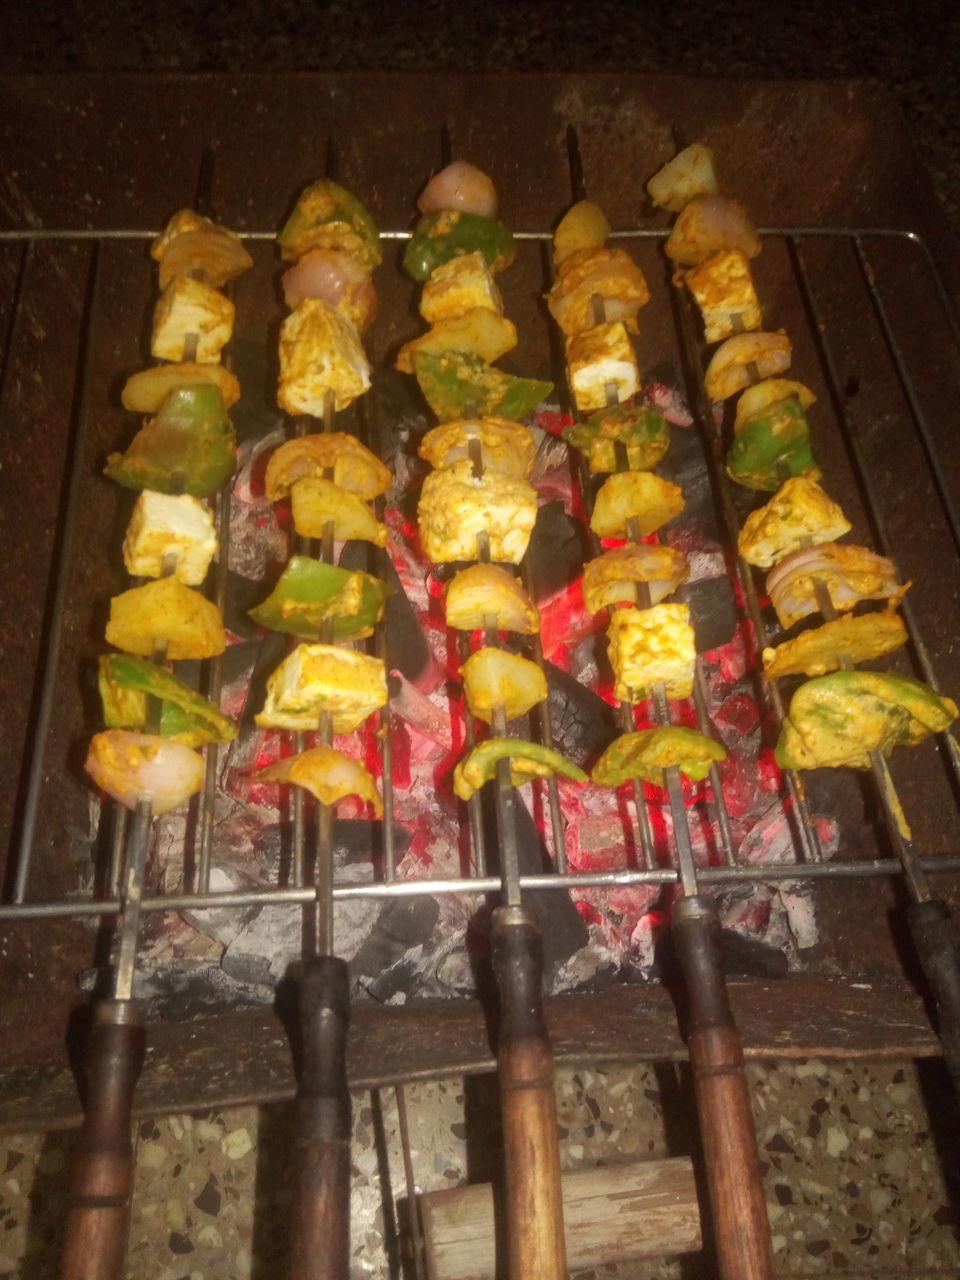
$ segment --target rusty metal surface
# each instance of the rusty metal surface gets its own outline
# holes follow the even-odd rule
[[[955,289],[960,279],[960,254],[912,153],[897,107],[877,85],[824,82],[782,84],[615,76],[283,75],[279,76],[0,78],[0,228],[157,228],[191,197],[201,148],[216,147],[215,209],[236,230],[279,226],[300,188],[320,170],[328,135],[338,139],[342,181],[360,191],[384,228],[410,226],[415,193],[436,163],[440,123],[451,121],[457,150],[496,175],[505,220],[520,231],[549,227],[571,201],[563,133],[570,122],[579,129],[588,189],[618,229],[640,224],[644,178],[673,151],[673,128],[689,138],[706,137],[719,155],[724,185],[747,204],[759,225],[889,226],[922,232]],[[0,585],[0,850],[16,832],[21,776],[49,607],[50,566],[56,553],[63,468],[73,446],[77,325],[89,282],[90,249],[74,243],[37,245],[29,268],[34,287],[21,331],[13,336],[10,385],[0,432],[0,521],[5,569]],[[86,789],[80,773],[84,744],[98,718],[90,674],[100,648],[106,600],[125,584],[118,552],[126,511],[124,496],[100,480],[98,462],[129,428],[116,394],[123,377],[141,365],[154,283],[142,244],[124,242],[104,248],[105,286],[92,343],[91,404],[77,569],[69,588],[49,758],[63,765],[45,781],[40,806],[35,895],[70,893],[92,851]],[[960,582],[957,554],[928,513],[934,504],[916,446],[902,438],[901,391],[890,382],[884,341],[853,305],[854,264],[840,270],[814,245],[808,263],[827,302],[845,376],[860,380],[854,415],[877,470],[903,577],[911,579],[946,690],[960,689],[960,666],[953,641]],[[76,999],[75,974],[92,963],[94,935],[78,923],[0,925],[0,982],[5,1002],[0,1063],[17,1072],[65,1067],[64,1030]],[[825,940],[810,961],[817,972],[897,982],[899,945],[885,922],[899,899],[896,883],[822,885],[817,893]],[[953,485],[960,474],[960,441],[946,427],[960,370],[946,366],[922,321],[928,298],[907,258],[881,250],[877,260],[902,299],[903,340],[924,373],[922,391]],[[262,243],[237,293],[237,326],[248,361],[260,365],[260,409],[269,411],[269,368],[280,316],[273,247]],[[503,285],[522,339],[511,359],[518,370],[544,377],[551,362],[538,255],[530,250]],[[956,826],[944,821],[944,786],[921,764],[897,763],[922,847],[937,853],[957,852]],[[415,290],[389,258],[378,282],[382,314],[372,353],[377,363],[415,331]],[[867,803],[834,796],[835,781],[818,777],[812,789],[817,808],[843,812],[845,845],[853,856],[883,856]],[[816,449],[832,491],[865,536],[867,528],[855,477],[831,433]],[[759,288],[778,324],[798,333],[803,322],[785,284],[789,264],[776,252],[761,259]],[[19,245],[0,243],[0,334],[5,334],[22,261]],[[196,1091],[182,1072],[165,1075],[155,1105],[174,1109]],[[652,281],[665,286],[666,272],[652,242],[638,252]],[[914,1051],[918,1035],[892,1020],[884,1043]],[[170,1030],[170,1053],[202,1033],[192,1024]],[[798,368],[814,354],[798,352]]]

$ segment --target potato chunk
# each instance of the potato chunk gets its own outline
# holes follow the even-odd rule
[[[692,694],[696,654],[695,639],[688,606],[671,602],[646,609],[629,607],[616,610],[612,615],[608,632],[609,655],[616,681],[616,697],[625,701],[635,701],[650,694],[653,684],[662,682],[669,699],[687,698]]]
[[[694,196],[717,194],[718,188],[711,149],[700,143],[693,143],[683,149],[660,169],[645,185],[652,204],[678,214]]]
[[[172,660],[209,658],[225,651],[226,639],[219,609],[199,592],[169,576],[129,590],[112,599],[106,633],[107,641],[123,651],[145,657],[152,657],[159,642],[166,642],[167,657]]]
[[[523,715],[546,697],[548,692],[545,676],[537,664],[521,656],[493,647],[483,647],[472,654],[462,666],[463,685],[468,708],[473,715],[491,725],[498,707],[502,708],[507,720]]]
[[[494,617],[496,629],[527,635],[537,634],[540,626],[539,611],[520,581],[512,572],[500,566],[489,564],[475,564],[457,572],[446,587],[446,625],[459,630],[472,631],[487,625],[488,618]]]
[[[335,540],[357,539],[370,542],[382,547],[387,545],[387,527],[377,521],[372,512],[357,495],[339,487],[334,481],[318,476],[309,476],[295,482],[290,492],[294,525],[297,533],[306,538],[320,538],[324,536],[326,523],[333,522]]]
[[[553,261],[558,267],[573,254],[582,250],[604,247],[611,230],[610,225],[602,209],[586,199],[573,205],[562,218],[556,229],[553,239]]]
[[[255,716],[256,722],[263,727],[308,730],[317,729],[321,713],[330,712],[332,719],[332,728],[335,733],[352,733],[369,715],[387,703],[387,687],[384,663],[379,659],[333,645],[300,644],[268,678],[266,702],[263,711]]]
[[[682,489],[677,485],[651,472],[642,471],[611,474],[604,482],[597,494],[590,527],[600,537],[632,537],[652,534],[683,510],[684,500]],[[636,519],[636,530],[631,532],[630,523]]]
[[[415,373],[414,356],[419,353],[438,355],[450,351],[472,354],[491,364],[517,344],[517,331],[512,321],[484,307],[475,307],[468,311],[435,324],[428,332],[404,344],[398,354],[394,367],[402,372]]]

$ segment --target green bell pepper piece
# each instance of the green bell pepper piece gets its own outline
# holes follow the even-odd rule
[[[367,270],[371,270],[383,260],[378,228],[364,205],[351,193],[333,181],[320,180],[307,187],[300,197],[294,210],[279,234],[278,243],[285,260],[295,259],[312,247],[321,247],[323,236],[314,237],[316,244],[311,246],[311,232],[327,226],[338,246],[341,240],[343,250],[352,254]]]
[[[843,766],[869,768],[869,751],[878,749],[887,755],[896,745],[914,745],[930,734],[944,731],[959,713],[953,701],[911,677],[859,670],[841,670],[806,681],[795,692],[776,747],[776,758],[781,767],[797,769]]]
[[[553,383],[514,376],[500,371],[473,354],[451,351],[438,354],[416,352],[413,359],[415,375],[426,400],[441,423],[466,417],[498,416],[519,422],[547,398],[553,390]]]
[[[727,460],[727,471],[733,480],[746,487],[766,491],[776,491],[786,478],[803,475],[816,479],[820,474],[812,456],[808,422],[804,408],[796,397],[790,397],[767,406],[744,422],[732,441]]]
[[[404,270],[417,281],[426,281],[435,269],[455,257],[478,251],[482,253],[488,266],[495,273],[511,265],[516,256],[516,244],[509,229],[498,220],[484,217],[474,213],[458,211],[440,211],[426,214],[420,218],[404,252],[403,261]]]
[[[234,739],[238,732],[236,724],[212,703],[191,689],[167,669],[140,657],[123,653],[110,653],[100,657],[98,684],[103,706],[105,723],[110,728],[143,729],[148,720],[148,697],[161,701],[159,733],[189,747],[197,747],[210,742],[225,743]]]
[[[559,774],[581,783],[588,781],[588,776],[583,770],[556,751],[532,742],[517,739],[493,737],[478,743],[456,767],[454,773],[454,791],[459,798],[467,800],[485,783],[495,777],[498,760],[505,758],[510,760],[511,784],[519,786],[536,777],[547,777]]]
[[[171,391],[165,399],[157,416],[146,421],[125,452],[110,454],[105,470],[107,476],[127,488],[206,497],[220,489],[232,475],[236,464],[236,446],[235,433],[219,388],[210,383]]]
[[[628,470],[651,470],[661,459],[669,447],[670,435],[668,423],[661,412],[651,407],[640,405],[616,405],[596,411],[585,420],[565,427],[561,434],[568,443],[588,456],[591,472],[614,472],[620,469],[616,456],[616,443],[621,441],[626,447]]]
[[[675,766],[692,781],[699,781],[708,775],[712,763],[724,760],[728,754],[721,744],[693,729],[680,726],[663,726],[623,734],[606,749],[591,771],[591,779],[601,786],[617,786],[631,779],[638,778],[662,787],[666,785],[665,768]]]
[[[374,626],[382,617],[385,601],[390,589],[380,579],[361,571],[353,571],[295,554],[290,559],[269,597],[248,613],[257,623],[272,630],[288,633],[309,640],[320,640],[324,620],[332,619],[335,639],[361,638],[371,634]]]

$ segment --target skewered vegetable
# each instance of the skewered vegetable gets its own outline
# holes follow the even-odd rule
[[[550,312],[565,335],[569,336],[594,326],[598,319],[595,299],[603,299],[602,318],[608,322],[622,320],[631,332],[636,332],[635,314],[649,301],[649,290],[642,272],[625,250],[599,247],[578,250],[565,257],[547,299]]]
[[[591,780],[602,786],[617,786],[631,779],[640,779],[662,787],[666,785],[665,770],[673,765],[692,781],[699,781],[708,775],[712,763],[723,761],[728,753],[720,743],[693,729],[679,726],[662,726],[621,735],[604,752],[591,771]]]
[[[601,248],[605,245],[611,229],[602,208],[587,200],[582,200],[573,205],[562,218],[553,236],[553,262],[558,269],[571,255],[580,251]]]
[[[421,542],[428,557],[436,563],[451,560],[473,560],[478,558],[478,535],[488,533],[491,559],[517,564],[523,558],[536,518],[537,492],[525,481],[490,471],[477,479],[470,462],[461,462],[430,473],[424,481],[418,508]]]
[[[493,722],[495,711],[500,706],[508,720],[522,715],[547,697],[548,692],[545,676],[537,664],[518,655],[494,647],[484,647],[474,652],[462,666],[463,686],[468,708],[473,715],[489,724]]]
[[[764,672],[770,678],[794,674],[819,675],[839,669],[847,661],[854,664],[873,660],[900,647],[907,639],[906,629],[899,615],[890,610],[857,615],[848,614],[828,621],[821,626],[807,631],[773,648],[764,648],[762,655]]]
[[[606,407],[610,403],[612,391],[614,399],[621,402],[629,399],[639,389],[640,381],[635,353],[624,324],[620,322],[600,324],[566,338],[566,359],[570,384],[578,409],[583,412]]]
[[[234,431],[218,387],[203,384],[169,392],[156,418],[148,419],[125,452],[109,455],[104,474],[123,486],[136,489],[149,489],[164,493],[184,493],[205,498],[221,487],[232,475],[236,460]]]
[[[663,414],[653,408],[642,405],[617,405],[598,410],[583,421],[563,428],[561,435],[571,445],[586,455],[591,473],[615,472],[618,468],[617,442],[625,446],[628,467],[635,472],[655,467],[667,451],[670,441],[669,426]]]
[[[271,593],[263,603],[249,611],[251,617],[262,626],[310,640],[319,640],[325,620],[332,619],[335,639],[356,639],[368,636],[382,616],[389,589],[381,580],[362,571],[352,571],[301,555],[292,555]]]
[[[435,468],[448,467],[458,462],[472,459],[469,443],[474,440],[479,448],[482,468],[522,479],[529,479],[533,469],[536,447],[530,430],[522,424],[499,417],[463,419],[438,425],[423,436],[418,449],[419,454]]]
[[[284,261],[296,261],[312,249],[328,249],[348,253],[369,271],[383,261],[379,233],[370,213],[352,193],[330,180],[320,180],[307,187],[300,197],[294,210],[279,234],[278,242]]]
[[[370,387],[370,369],[355,327],[334,308],[320,298],[305,298],[283,321],[280,336],[280,379],[278,402],[281,409],[292,414],[305,413],[322,419],[327,392],[334,392],[336,410],[341,411]]]
[[[747,516],[738,538],[738,552],[749,563],[761,568],[769,568],[786,555],[814,541],[821,543],[836,540],[848,532],[852,527],[839,506],[829,498],[816,482],[800,475],[786,480],[771,500]]]
[[[425,281],[436,268],[458,256],[479,251],[494,274],[511,265],[516,256],[516,247],[511,232],[496,219],[458,210],[442,210],[428,213],[420,218],[403,255],[403,268],[414,280]]]
[[[332,728],[334,733],[351,733],[370,715],[387,703],[387,690],[384,666],[381,660],[350,650],[327,644],[299,644],[276,669],[267,681],[267,695],[264,710],[255,716],[256,723],[263,727],[308,730],[317,728],[321,713],[330,712],[332,719]]]
[[[308,477],[327,475],[336,485],[368,501],[386,492],[391,482],[391,474],[388,468],[354,436],[348,433],[332,431],[295,437],[280,445],[271,455],[265,474],[265,494],[269,501],[277,501],[289,494],[293,485]]]
[[[759,329],[762,322],[761,308],[753,285],[747,255],[737,248],[715,253],[700,264],[684,272],[683,280],[700,308],[705,328],[704,338],[707,343],[719,342],[737,333]]]
[[[609,605],[636,602],[636,584],[646,582],[651,605],[656,604],[670,594],[685,580],[689,573],[689,564],[683,554],[666,545],[649,546],[630,542],[622,547],[607,550],[601,556],[585,564],[582,585],[584,600],[588,609],[595,613]]]
[[[649,471],[631,471],[612,474],[605,480],[597,494],[589,527],[600,537],[634,537],[628,526],[630,521],[636,520],[638,536],[646,536],[655,532],[681,512],[684,506],[683,492],[679,486]]]
[[[888,755],[896,745],[914,745],[930,734],[945,731],[958,714],[956,703],[920,682],[908,677],[865,671],[837,671],[805,682],[795,693],[776,748],[776,758],[781,767],[799,769],[846,766],[869,768],[869,751],[877,749]]]
[[[370,542],[381,547],[386,546],[388,536],[386,526],[378,521],[361,498],[322,476],[309,476],[293,483],[290,494],[295,531],[304,538],[323,538],[328,524],[333,524],[333,535],[336,540],[356,539]]]
[[[421,389],[430,407],[442,423],[467,415],[496,415],[515,420],[522,419],[548,397],[553,389],[553,383],[518,377],[501,372],[477,356],[457,351],[435,353],[419,350],[414,353],[414,371]]]
[[[199,791],[203,783],[204,765],[202,756],[190,748],[160,736],[111,728],[92,737],[84,767],[96,784],[128,809],[135,809],[140,802],[149,803],[155,815],[167,812],[177,807]]]
[[[727,459],[727,471],[732,479],[746,487],[768,491],[775,491],[785,477],[801,475],[816,481],[820,474],[811,452],[809,426],[803,406],[793,397],[770,404],[753,417],[743,422],[731,444]]]
[[[378,299],[369,271],[350,253],[334,249],[315,248],[306,253],[284,273],[281,281],[286,306],[293,311],[305,298],[321,299],[340,313],[361,333],[375,319],[378,309]]]
[[[203,584],[211,561],[219,546],[211,511],[190,495],[168,495],[145,490],[140,495],[134,507],[122,547],[125,566],[130,575],[157,578],[170,572],[182,583],[193,586]]]
[[[184,276],[174,276],[164,289],[155,308],[150,353],[161,360],[184,361],[186,354],[187,339],[196,339],[195,360],[201,363],[218,361],[221,351],[232,335],[234,320],[234,305],[226,296],[206,283]]]
[[[503,312],[502,299],[492,274],[481,252],[476,252],[456,257],[436,268],[425,283],[421,295],[419,307],[421,316],[429,325],[437,325],[444,321],[464,314],[476,308],[485,309],[502,316]]]
[[[850,611],[860,600],[883,599],[896,604],[911,584],[899,585],[892,561],[865,548],[843,544],[825,543],[800,549],[783,558],[767,576],[766,587],[782,627],[787,628],[800,619],[820,610],[816,590],[818,580],[826,588],[834,608],[841,612]]]
[[[746,421],[754,417],[767,407],[777,402],[790,398],[796,399],[806,411],[817,399],[810,388],[798,381],[782,378],[766,378],[743,390],[737,401],[734,422],[734,434],[738,433]]]
[[[696,654],[695,639],[689,608],[684,604],[662,603],[645,609],[630,607],[618,609],[612,614],[608,631],[608,646],[611,665],[615,676],[615,695],[621,701],[636,701],[649,695],[654,684],[663,682],[667,698],[688,698],[692,692]]]
[[[493,182],[487,174],[466,161],[455,160],[429,179],[416,204],[423,214],[448,210],[457,210],[489,218],[495,217],[497,212],[497,197]]]
[[[729,338],[716,350],[705,372],[705,385],[710,398],[715,401],[724,400],[763,378],[771,377],[782,373],[789,367],[793,346],[785,333],[779,331],[746,333]]]
[[[497,762],[501,759],[509,759],[512,786],[520,786],[536,777],[548,777],[558,774],[577,782],[589,781],[586,773],[558,752],[535,743],[513,738],[490,738],[476,745],[456,767],[454,773],[454,791],[461,800],[469,800],[476,790],[495,777]]]
[[[693,196],[680,211],[665,245],[665,252],[669,258],[680,266],[690,267],[698,265],[717,252],[732,249],[740,249],[748,259],[755,257],[761,252],[761,244],[746,209],[740,202],[715,194]]]
[[[209,658],[224,651],[226,640],[219,609],[199,592],[182,584],[173,577],[164,577],[128,590],[111,599],[106,638],[109,643],[126,652],[145,657],[152,656],[159,641],[165,641],[167,657],[172,660]]]
[[[414,358],[421,353],[437,355],[450,351],[456,351],[475,356],[486,362],[492,362],[514,347],[517,341],[516,329],[512,321],[484,307],[475,307],[465,313],[443,320],[421,335],[404,344],[398,352],[395,367],[404,373],[414,373]]]
[[[678,213],[696,196],[717,194],[718,186],[714,168],[712,151],[703,144],[695,143],[684,148],[661,168],[645,185],[652,203],[669,211]]]
[[[186,276],[202,274],[205,283],[220,289],[227,283],[253,266],[253,260],[235,233],[190,210],[184,210],[173,217],[162,235],[156,239],[151,247],[151,254],[159,263],[159,285],[162,290],[177,275]]]
[[[219,389],[226,408],[240,399],[240,385],[235,375],[221,364],[182,362],[156,365],[132,375],[125,384],[121,396],[123,407],[130,411],[144,414],[157,413],[170,393],[175,390],[192,388],[209,382]]]
[[[193,690],[166,668],[142,658],[124,653],[102,655],[100,659],[98,685],[103,707],[105,724],[110,728],[142,729],[148,723],[149,699],[155,699],[161,704],[158,734],[189,747],[197,747],[210,742],[227,743],[237,736],[237,725],[211,702]]]
[[[472,631],[485,626],[488,619],[493,618],[496,629],[531,635],[538,633],[540,624],[539,612],[523,586],[513,573],[497,565],[475,564],[457,572],[447,586],[445,604],[446,625],[459,630]]]
[[[372,777],[361,763],[332,748],[320,746],[279,760],[273,764],[257,770],[254,776],[257,781],[271,781],[292,783],[309,791],[321,804],[330,805],[352,794],[371,804],[377,817],[383,817],[383,803]]]

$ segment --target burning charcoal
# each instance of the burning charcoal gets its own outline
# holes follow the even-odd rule
[[[392,594],[387,598],[385,613],[388,660],[391,667],[398,669],[412,682],[416,683],[429,669],[431,657],[421,626],[407,597],[393,563],[387,558],[374,554],[371,543],[350,540],[343,547],[340,563],[344,568],[369,572],[385,581],[392,589]]]
[[[619,733],[613,709],[607,702],[568,673],[551,663],[544,661],[544,669],[547,679],[554,745],[558,751],[582,767],[592,763]]]
[[[272,999],[272,989],[261,984],[238,981],[231,977],[221,968],[208,962],[194,962],[178,959],[172,963],[137,975],[136,995],[147,1002],[148,1017],[174,1022],[183,1021],[236,1008],[265,1003]]]
[[[371,932],[359,948],[351,967],[354,973],[374,977],[390,968],[411,948],[426,941],[431,935],[439,914],[439,905],[431,896],[389,901],[383,906]]]
[[[722,536],[719,530],[709,468],[704,466],[703,445],[697,430],[673,430],[670,448],[658,468],[659,474],[683,488],[684,501],[683,524],[693,526],[709,537],[719,540]]]
[[[704,579],[684,585],[675,597],[689,606],[695,631],[697,652],[702,653],[718,648],[729,643],[739,622],[733,585],[728,576]]]
[[[534,599],[546,598],[578,577],[582,572],[586,554],[585,532],[582,523],[565,514],[562,502],[554,501],[540,506],[527,551],[527,562],[530,568]]]

